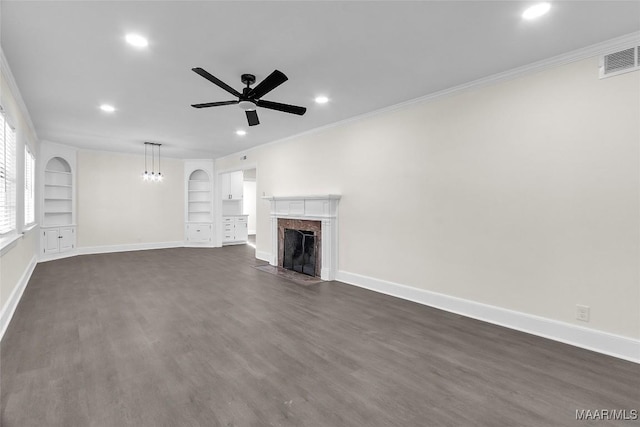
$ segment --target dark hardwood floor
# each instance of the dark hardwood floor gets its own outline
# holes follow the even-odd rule
[[[638,409],[640,398],[640,365],[488,324],[336,282],[302,286],[254,268],[253,248],[242,245],[215,249],[186,248],[81,256],[38,265],[1,344],[1,427],[95,426],[106,427],[135,426],[316,426],[321,427],[432,426],[508,426],[637,425],[638,421],[576,421],[576,409]]]

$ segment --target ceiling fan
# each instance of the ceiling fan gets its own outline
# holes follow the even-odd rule
[[[238,98],[238,100],[194,104],[190,105],[195,108],[202,108],[235,104],[245,111],[249,126],[254,126],[260,124],[256,110],[256,107],[260,107],[299,115],[305,114],[307,108],[298,106],[286,104],[263,100],[261,98],[275,88],[288,80],[285,74],[278,70],[274,71],[255,87],[250,87],[256,80],[254,75],[250,74],[242,74],[241,80],[246,86],[241,93],[228,85],[200,67],[193,68],[191,70]]]

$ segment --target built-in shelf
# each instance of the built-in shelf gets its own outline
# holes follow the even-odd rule
[[[40,158],[44,160],[39,169],[39,181],[40,185],[39,206],[40,244],[39,253],[43,260],[55,259],[65,256],[60,254],[67,252],[70,256],[75,250],[76,240],[75,193],[76,150],[68,146],[42,141],[40,148]]]
[[[185,245],[191,247],[211,247],[215,245],[214,237],[213,216],[213,161],[191,160],[185,162],[185,199],[184,203],[185,215]]]
[[[208,173],[201,169],[195,169],[190,175],[188,181],[188,192],[189,194],[187,202],[187,222],[208,223],[212,222],[212,199],[211,195],[212,191],[212,184]]]
[[[71,167],[67,160],[61,157],[53,157],[47,162],[44,172],[43,217],[43,227],[52,226],[64,226],[73,224],[73,179]]]

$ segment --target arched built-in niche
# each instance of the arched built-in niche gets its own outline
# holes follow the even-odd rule
[[[44,173],[44,189],[43,226],[61,226],[73,224],[73,181],[72,170],[68,162],[64,159],[60,157],[53,157],[47,162]]]
[[[211,180],[209,174],[204,170],[200,169],[196,169],[189,175],[188,188],[187,222],[208,223],[212,222],[212,213]]]

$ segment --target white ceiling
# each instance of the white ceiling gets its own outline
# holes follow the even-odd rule
[[[79,147],[141,153],[144,140],[163,143],[163,155],[187,158],[213,158],[317,128],[520,66],[640,30],[640,1],[553,1],[552,12],[536,21],[522,21],[520,14],[531,2],[507,1],[374,1],[223,2],[145,1],[114,2],[6,1],[1,2],[0,42],[40,138]],[[198,65],[235,88],[241,90],[240,74],[255,73],[258,82],[277,68],[290,78],[262,99],[309,107],[305,116],[299,116],[258,108],[261,125],[249,128],[243,111],[234,105],[196,110],[189,104],[234,99],[230,95],[190,70]],[[123,42],[127,32],[137,32],[149,38],[149,48],[139,51]],[[100,103],[112,103],[118,110],[112,115],[98,110]],[[317,94],[327,94],[331,103],[318,106],[312,101]],[[240,127],[249,131],[243,138],[234,134]]]

